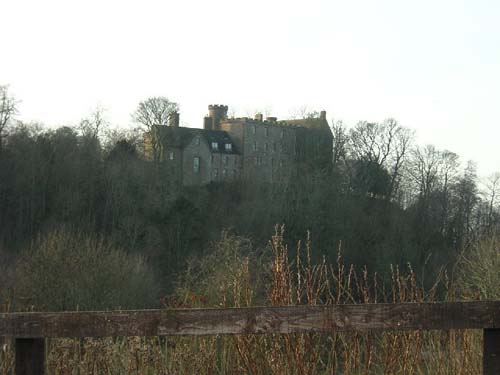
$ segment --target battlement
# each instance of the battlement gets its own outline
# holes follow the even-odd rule
[[[228,107],[227,105],[223,105],[215,104],[213,105],[209,105],[208,107],[209,111],[212,110],[226,111],[227,113]]]
[[[219,129],[221,120],[226,119],[227,117],[228,106],[226,105],[210,105],[208,106],[209,114],[208,112],[208,117],[211,121],[211,125],[209,121],[205,120],[204,124],[204,128],[207,129],[217,130]]]

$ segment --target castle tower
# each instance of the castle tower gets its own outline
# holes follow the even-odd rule
[[[220,130],[220,121],[227,118],[228,105],[209,105],[208,109],[209,111],[208,118],[212,119],[211,120],[211,129],[214,130]],[[204,125],[205,130],[210,125],[210,121],[205,120]]]

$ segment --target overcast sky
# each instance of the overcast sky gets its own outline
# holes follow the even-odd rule
[[[2,47],[0,54],[0,84],[10,84],[10,90],[20,101],[21,120],[40,121],[52,126],[74,124],[98,105],[106,107],[110,121],[116,125],[131,126],[130,114],[139,101],[148,97],[162,95],[181,105],[181,120],[186,126],[201,127],[208,104],[227,104],[237,116],[251,115],[255,110],[263,110],[283,119],[305,104],[315,110],[326,109],[328,118],[341,119],[351,127],[359,120],[379,121],[391,116],[417,132],[418,142],[457,152],[463,160],[472,159],[478,162],[480,174],[484,175],[500,170],[500,0],[421,0],[417,1],[391,0],[310,0],[304,1],[286,0],[138,1],[84,0],[0,0]]]

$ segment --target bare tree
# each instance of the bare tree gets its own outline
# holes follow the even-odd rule
[[[178,110],[179,108],[177,103],[171,101],[165,97],[151,97],[139,103],[137,108],[132,115],[134,121],[139,124],[145,127],[147,131],[151,131],[152,126],[157,125],[168,125],[170,114]]]
[[[345,126],[341,120],[336,121],[332,121],[332,124],[331,128],[333,137],[333,165],[336,166],[341,162],[345,161],[347,155],[347,151],[348,135]]]
[[[488,204],[487,222],[488,230],[494,227],[498,218],[495,214],[495,209],[500,203],[500,172],[496,172],[489,176],[486,180],[484,184],[484,194]]]
[[[97,139],[109,125],[105,115],[106,111],[103,107],[97,106],[94,111],[92,111],[90,115],[82,120],[79,125],[79,127],[83,135],[92,137]]]
[[[388,197],[393,198],[398,189],[401,172],[408,151],[413,139],[413,132],[410,130],[398,124],[396,120],[390,118],[381,123],[359,122],[349,133],[349,147],[351,159],[362,161],[366,163],[371,164],[386,170],[390,176],[390,185],[388,189]]]
[[[441,158],[441,153],[432,145],[427,145],[424,147],[417,147],[412,150],[411,160],[407,169],[409,179],[413,182],[416,192],[420,199],[425,201],[435,189],[439,181],[439,174]]]
[[[2,148],[4,133],[8,124],[14,115],[17,114],[17,101],[9,94],[7,85],[0,85],[0,153]]]

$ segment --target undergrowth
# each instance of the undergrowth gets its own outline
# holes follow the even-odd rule
[[[190,337],[139,337],[71,340],[67,339],[47,339],[47,370],[50,375],[89,374],[218,374],[280,375],[367,374],[464,375],[481,373],[481,332],[469,330],[438,331],[348,332],[252,335],[244,336]],[[325,305],[394,302],[428,302],[455,298],[457,290],[444,270],[432,287],[425,291],[410,265],[402,269],[396,266],[390,268],[388,281],[366,270],[343,264],[340,248],[335,265],[324,261],[312,263],[310,240],[299,243],[292,260],[284,241],[283,232],[280,228],[270,242],[266,253],[260,254],[252,250],[249,240],[225,234],[206,257],[192,263],[184,276],[180,278],[176,293],[164,302],[167,308],[306,305]],[[12,374],[13,362],[8,341],[0,352],[0,375]]]

